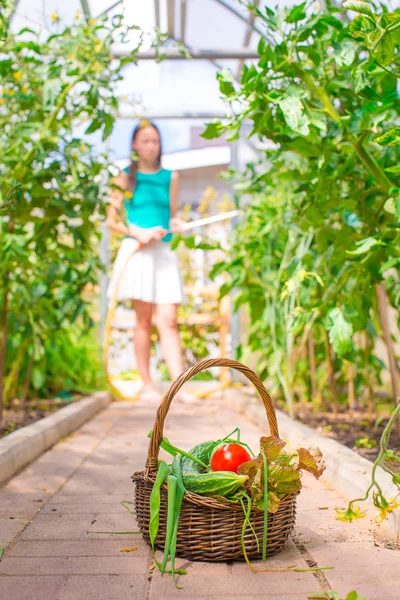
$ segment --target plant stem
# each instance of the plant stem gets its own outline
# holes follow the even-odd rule
[[[328,333],[325,329],[325,346],[328,363],[329,371],[329,376],[330,386],[332,398],[332,403],[333,413],[337,415],[338,409],[338,403],[337,390],[335,376],[333,354],[333,350],[329,341]]]
[[[5,370],[6,354],[7,332],[8,310],[8,305],[9,293],[8,282],[10,274],[9,271],[6,275],[6,284],[4,290],[3,304],[2,311],[2,327],[0,347],[0,420],[2,419],[3,413],[4,389],[4,380]]]
[[[33,353],[29,361],[23,389],[21,395],[20,402],[25,403],[28,393],[31,380],[32,373],[34,362],[34,358]]]
[[[383,170],[375,160],[363,146],[361,142],[363,140],[356,140],[352,134],[349,134],[349,140],[361,160],[377,181],[385,192],[387,193],[392,186],[391,182]],[[318,86],[310,75],[297,65],[295,67],[299,77],[301,78],[310,90],[319,98],[323,105],[326,113],[327,113],[337,125],[341,124],[341,117],[334,107],[327,92],[324,88]]]
[[[364,339],[364,352],[365,374],[365,381],[367,389],[367,404],[368,412],[372,413],[374,409],[373,400],[373,393],[371,379],[371,370],[369,364],[369,356],[370,346],[369,341],[368,332],[369,331],[365,330],[363,335]]]
[[[391,379],[393,398],[394,405],[397,406],[397,399],[400,395],[399,380],[399,373],[393,350],[388,311],[388,302],[385,288],[383,284],[376,284],[376,291],[378,303],[378,312],[384,336],[387,352],[389,368]],[[400,438],[400,421],[397,425],[397,434]]]
[[[320,405],[320,398],[318,392],[317,382],[316,367],[315,349],[313,336],[311,328],[308,335],[308,351],[310,367],[311,388],[312,402],[315,401]]]

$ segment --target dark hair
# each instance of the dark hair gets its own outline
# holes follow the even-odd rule
[[[142,120],[138,124],[134,129],[132,134],[131,143],[131,152],[132,150],[132,146],[140,130],[146,127],[151,127],[155,129],[158,134],[160,142],[160,151],[158,156],[156,160],[156,166],[159,167],[161,166],[162,149],[161,144],[161,136],[160,132],[158,128],[153,122]],[[132,192],[136,182],[137,160],[132,159],[129,168],[128,177],[129,187]]]

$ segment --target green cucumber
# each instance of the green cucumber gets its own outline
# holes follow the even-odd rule
[[[197,474],[204,473],[205,469],[201,467],[200,462],[206,464],[208,466],[210,463],[210,457],[216,446],[220,444],[220,440],[216,441],[210,441],[199,444],[190,450],[188,454],[192,456],[199,461],[199,462],[196,462],[187,457],[183,456],[182,459],[182,475],[193,474]]]
[[[232,472],[224,471],[217,472],[211,472],[195,474],[191,473],[183,474],[183,480],[185,488],[189,491],[197,493],[206,496],[220,496],[227,497],[234,494],[240,486],[241,487],[248,477],[245,475],[238,475]]]

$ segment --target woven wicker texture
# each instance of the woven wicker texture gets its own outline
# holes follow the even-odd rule
[[[223,502],[214,498],[209,498],[193,493],[186,492],[181,506],[177,543],[177,556],[193,561],[219,561],[244,560],[241,538],[244,519],[243,509],[239,503]],[[149,500],[156,473],[159,450],[163,435],[164,423],[172,400],[184,383],[201,371],[218,366],[236,369],[245,375],[254,385],[259,393],[265,408],[271,435],[279,436],[275,412],[270,396],[262,383],[255,373],[241,363],[233,360],[220,358],[221,359],[205,359],[183,372],[166,393],[158,410],[149,447],[145,471],[136,472],[132,477],[135,483],[135,509],[139,528],[145,539],[149,542],[149,529],[150,515]],[[283,499],[277,512],[268,516],[267,556],[274,554],[282,548],[294,526],[296,510],[296,495],[289,495]],[[252,509],[250,521],[259,541],[259,552],[254,534],[248,525],[245,534],[245,545],[248,558],[261,558],[261,552],[263,533],[264,512]],[[164,548],[167,519],[167,491],[164,483],[161,493],[159,528],[156,545],[160,549]]]

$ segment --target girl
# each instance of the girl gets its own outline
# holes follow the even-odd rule
[[[114,183],[126,193],[114,189],[107,214],[106,223],[111,230],[125,234],[115,264],[108,292],[109,297],[113,294],[118,276],[135,247],[135,239],[141,247],[131,258],[125,268],[118,292],[118,300],[132,300],[136,316],[134,346],[138,371],[143,382],[142,399],[149,401],[159,401],[160,397],[151,380],[149,366],[153,309],[155,305],[155,318],[163,353],[172,382],[180,375],[183,369],[182,352],[177,324],[177,308],[185,299],[182,280],[176,256],[170,247],[171,234],[167,234],[167,230],[180,231],[182,221],[176,217],[179,179],[178,173],[161,168],[161,140],[158,128],[148,121],[141,121],[134,130],[132,138],[132,158],[130,166],[119,174]],[[196,402],[195,396],[181,391],[178,398],[186,402]],[[125,206],[126,224],[117,223],[117,214]]]

